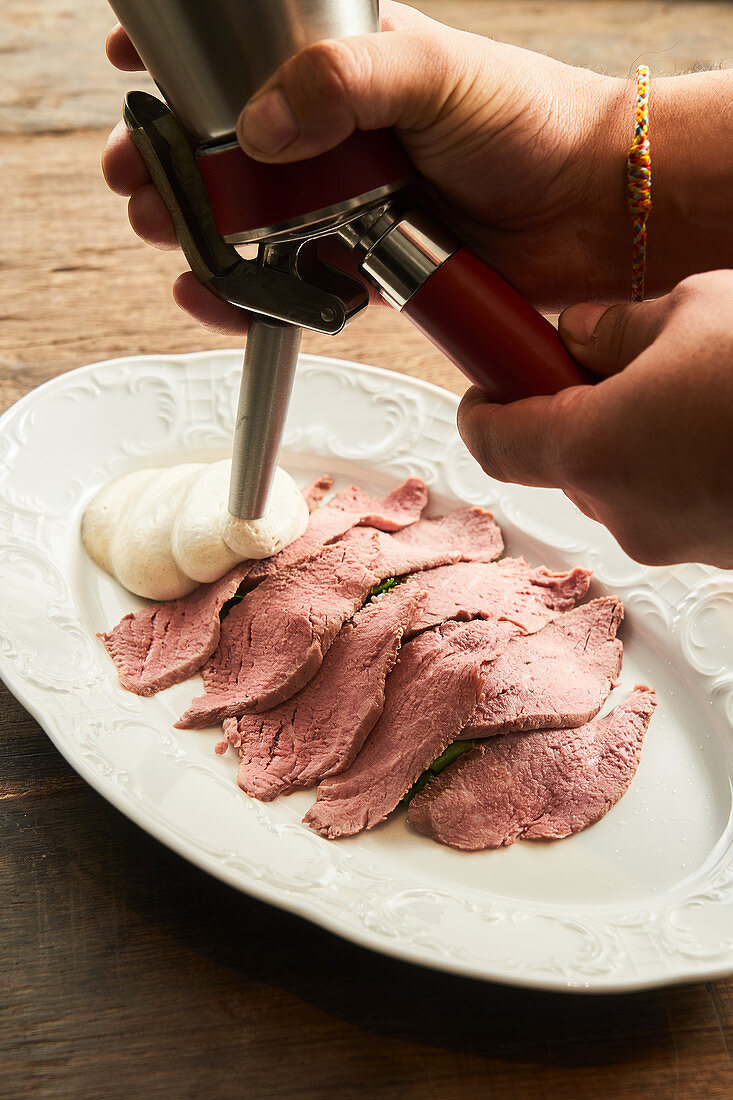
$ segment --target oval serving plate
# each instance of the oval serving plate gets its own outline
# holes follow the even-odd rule
[[[236,760],[212,752],[221,731],[175,731],[171,724],[201,687],[198,678],[144,700],[120,689],[114,668],[95,635],[141,604],[90,562],[79,541],[80,518],[90,497],[110,479],[139,466],[223,457],[230,445],[242,355],[239,351],[111,360],[65,374],[32,392],[0,418],[0,674],[75,769],[109,801],[159,840],[232,886],[307,918],[363,945],[410,961],[480,978],[553,990],[612,991],[718,977],[733,971],[733,838],[731,784],[733,773],[733,575],[696,565],[652,570],[632,562],[603,529],[584,517],[558,492],[500,485],[485,476],[463,448],[455,428],[456,397],[424,382],[366,366],[311,356],[301,357],[282,462],[302,484],[325,471],[376,492],[410,475],[422,476],[430,487],[432,513],[467,502],[490,506],[503,528],[509,552],[557,569],[582,563],[595,571],[591,595],[616,592],[626,605],[624,678],[608,703],[610,707],[640,681],[656,687],[659,699],[634,782],[626,796],[596,825],[564,842],[517,843],[508,849],[470,854],[445,849],[408,828],[403,811],[369,833],[337,842],[325,841],[300,823],[314,792],[301,792],[265,805],[249,799],[235,786]]]

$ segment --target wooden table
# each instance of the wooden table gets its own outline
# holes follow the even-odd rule
[[[733,1096],[733,980],[630,995],[584,999],[513,990],[443,975],[374,955],[299,920],[234,892],[178,858],[127,821],[78,778],[7,690],[0,684],[1,985],[0,1094],[4,1097],[392,1097],[600,1097],[703,1098]],[[58,372],[110,356],[228,346],[231,341],[202,332],[173,306],[167,284],[182,265],[178,256],[147,250],[128,230],[123,203],[105,190],[98,169],[99,151],[130,79],[107,68],[101,47],[109,16],[102,0],[4,0],[0,28],[4,80],[0,98],[2,167],[0,410]],[[446,21],[622,74],[647,57],[658,73],[733,58],[733,4],[591,0],[573,3],[427,0],[419,6]],[[462,380],[410,327],[386,311],[371,310],[336,341],[309,335],[305,348],[400,369],[460,391]]]

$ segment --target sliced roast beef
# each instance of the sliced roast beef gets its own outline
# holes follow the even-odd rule
[[[196,698],[177,724],[178,728],[200,728],[250,710],[264,711],[291,697],[314,676],[341,625],[363,604],[372,588],[385,578],[460,560],[487,560],[499,553],[503,542],[491,514],[479,508],[462,509],[436,520],[422,520],[394,534],[357,527],[305,563],[280,570],[249,593],[224,621],[219,647],[204,669],[205,694]]]
[[[442,843],[466,851],[511,845],[516,839],[558,839],[575,833],[598,821],[624,794],[637,770],[644,736],[657,701],[653,690],[640,688],[608,714],[577,728],[514,733],[483,743],[457,760],[411,801],[408,820],[421,832]]]
[[[422,568],[415,564],[423,553],[427,563],[423,568],[430,568],[451,562],[492,562],[502,554],[504,547],[502,533],[495,521],[492,513],[481,507],[465,507],[436,518],[424,519],[395,533],[393,545],[399,546],[405,554],[405,567],[400,567],[397,560],[392,576]],[[445,562],[440,561],[441,554],[445,557]]]
[[[176,725],[180,728],[200,728],[252,709],[264,710],[289,698],[315,675],[328,648],[344,622],[357,611],[376,582],[366,548],[341,541],[327,547],[315,558],[301,565],[284,568],[264,581],[244,598],[224,620],[219,646],[204,670],[205,694],[196,698]],[[373,532],[371,560],[376,562],[378,533]]]
[[[318,508],[327,492],[329,492],[333,486],[333,478],[329,475],[324,475],[300,490],[307,504],[309,513],[313,513]]]
[[[466,738],[475,738],[513,731],[549,728],[572,728],[584,724],[597,714],[613,686],[621,668],[622,644],[615,637],[623,615],[623,606],[616,597],[595,600],[558,616],[536,633],[516,638],[488,668],[484,683],[484,697],[463,732]]]
[[[120,681],[125,688],[141,696],[149,696],[195,674],[216,649],[220,635],[220,612],[224,604],[235,595],[253,563],[244,561],[220,580],[201,586],[189,595],[175,601],[153,604],[125,616],[111,632],[100,635],[118,671]]]
[[[463,624],[449,623],[421,635],[403,647],[396,665],[387,680],[383,713],[350,768],[321,782],[316,801],[303,820],[326,838],[355,834],[384,820],[431,762],[457,737],[482,696],[482,666],[494,657],[520,629],[508,621],[481,620]]]
[[[118,669],[121,683],[129,690],[141,695],[151,695],[195,674],[209,658],[218,645],[220,630],[219,615],[224,604],[235,595],[238,589],[260,563],[255,561],[247,561],[240,564],[219,580],[195,589],[193,593],[176,601],[152,604],[135,613],[127,614],[110,633],[100,635]],[[302,490],[311,513],[333,485],[333,477],[324,475]],[[411,500],[415,491],[410,487],[407,496]],[[282,552],[269,560],[274,561],[282,556]]]
[[[563,611],[573,606],[587,592],[591,572],[578,567],[563,573],[552,573],[543,568],[533,568],[523,559],[506,558],[498,562],[473,561],[434,569],[419,578],[425,593],[418,614],[409,632],[411,636],[449,619],[462,620],[502,617],[515,619],[529,631],[538,630],[549,618],[548,612]]]
[[[420,518],[428,500],[428,491],[423,479],[413,477],[408,479],[381,499],[374,498],[357,487],[352,486],[340,492],[329,503],[329,507],[337,507],[344,512],[359,515],[358,524],[387,532],[395,532],[413,524]]]
[[[248,577],[248,586],[253,586],[283,567],[304,561],[316,555],[323,546],[342,536],[351,528],[360,524],[384,531],[396,531],[417,521],[427,503],[428,495],[425,482],[418,478],[410,478],[381,499],[373,498],[354,485],[339,492],[328,502],[312,514],[304,534],[273,557],[256,563]]]
[[[224,721],[226,738],[238,747],[241,759],[238,780],[241,789],[266,802],[293,788],[314,786],[319,780],[350,765],[383,709],[385,677],[394,665],[403,632],[415,613],[421,593],[413,581],[409,581],[367,603],[340,631],[314,678],[296,696],[262,714],[251,713]]]

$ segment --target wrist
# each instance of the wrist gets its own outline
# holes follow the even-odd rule
[[[634,113],[636,86],[634,80],[605,77],[593,85],[586,108],[585,125],[581,134],[577,168],[579,185],[583,190],[577,231],[583,243],[583,269],[588,289],[586,300],[606,302],[623,300],[629,297],[631,285],[631,221],[627,206],[626,162],[634,131]]]
[[[650,295],[663,294],[690,274],[730,267],[733,250],[733,228],[730,215],[731,178],[733,174],[733,70],[724,70],[656,79],[652,84],[650,96],[650,132],[652,171],[652,210],[649,221],[648,283]]]
[[[690,274],[729,267],[733,247],[733,228],[730,217],[730,182],[733,171],[733,72],[727,70],[652,79],[649,100],[649,136],[651,151],[651,211],[648,225],[647,296],[658,298]],[[629,299],[631,286],[632,227],[627,205],[626,162],[634,131],[635,81],[604,77],[589,86],[578,134],[578,152],[572,166],[578,180],[577,198],[579,214],[575,232],[582,252],[580,267],[587,289],[586,300],[608,301]]]
[[[547,209],[553,224],[548,225],[547,252],[533,266],[533,283],[525,293],[539,308],[556,311],[581,301],[613,302],[629,297],[631,281],[631,223],[626,204],[626,160],[634,129],[635,84],[631,81],[608,77],[586,70],[561,65],[551,94],[554,105],[552,126],[546,131],[544,156],[562,165],[545,197],[551,199]]]

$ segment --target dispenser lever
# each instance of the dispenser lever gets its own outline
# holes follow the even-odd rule
[[[276,267],[244,259],[233,246],[226,243],[217,232],[209,199],[189,140],[177,119],[164,103],[147,93],[134,91],[125,98],[124,117],[128,129],[171,216],[179,242],[190,267],[201,283],[219,298],[260,316],[329,334],[338,334],[352,317],[368,304],[368,295],[359,281],[342,275],[337,282],[325,265],[320,273],[311,261],[308,278],[303,278],[297,257],[304,241],[294,240],[287,244],[292,260]]]

